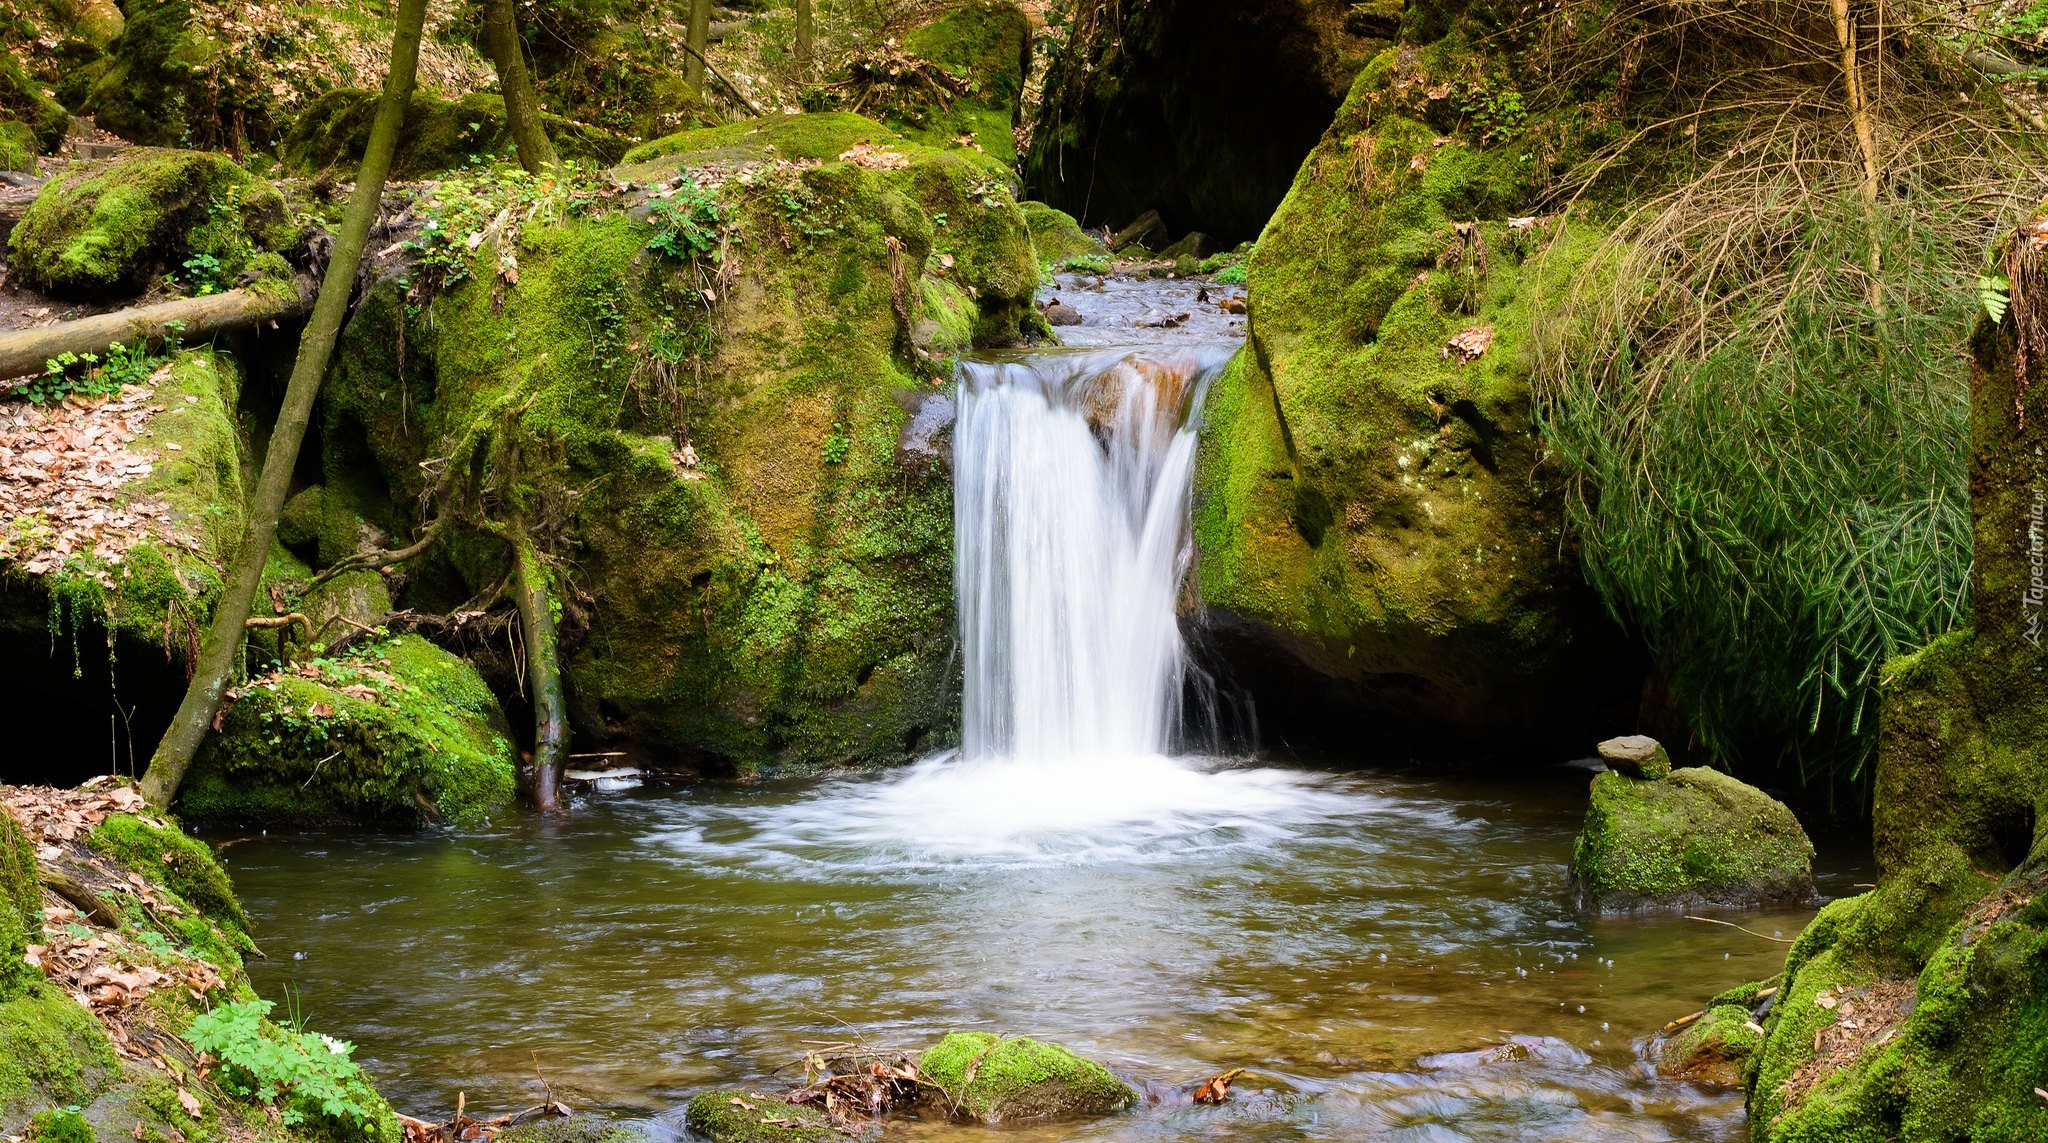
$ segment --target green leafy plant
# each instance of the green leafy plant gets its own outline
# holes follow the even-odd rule
[[[95,1143],[96,1134],[77,1106],[68,1106],[64,1108],[52,1108],[36,1113],[27,1126],[27,1138],[38,1143]]]
[[[90,398],[107,396],[117,393],[125,386],[145,382],[168,358],[168,353],[152,353],[145,347],[115,342],[103,354],[65,352],[46,361],[46,368],[18,392],[38,404],[57,402],[71,396]]]
[[[851,440],[844,432],[844,424],[835,421],[832,426],[832,431],[826,435],[823,446],[823,458],[825,463],[836,465],[844,462],[850,450]]]
[[[193,291],[196,296],[206,296],[223,292],[228,288],[228,276],[221,260],[213,254],[199,253],[184,261],[185,282]]]
[[[727,221],[726,211],[718,202],[715,190],[686,180],[670,197],[652,200],[649,205],[648,223],[656,229],[655,235],[647,244],[650,250],[684,261],[717,254],[720,244],[720,235]]]
[[[1234,285],[1244,285],[1247,281],[1246,264],[1241,262],[1229,265],[1215,272],[1213,279],[1217,284]]]
[[[1104,254],[1089,254],[1069,258],[1061,265],[1066,271],[1099,274],[1108,272],[1110,268],[1110,258]]]
[[[231,1094],[254,1098],[280,1108],[284,1124],[295,1125],[305,1122],[308,1107],[329,1118],[369,1123],[376,1097],[350,1058],[354,1045],[331,1037],[286,1029],[266,1020],[274,1005],[265,999],[223,1004],[195,1018],[184,1035],[194,1048],[213,1056],[221,1065],[218,1075],[222,1087]]]
[[[2008,276],[1999,272],[1988,272],[1978,277],[1978,295],[1981,306],[1986,316],[1994,323],[2002,322],[2010,304],[2011,284]]]

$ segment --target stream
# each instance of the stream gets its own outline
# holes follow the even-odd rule
[[[964,669],[962,747],[897,772],[747,784],[649,785],[579,795],[566,822],[513,816],[486,830],[398,836],[345,831],[230,838],[224,856],[268,958],[251,967],[260,992],[359,1047],[357,1057],[400,1111],[446,1119],[462,1094],[474,1112],[512,1111],[553,1092],[576,1107],[618,1111],[657,1139],[682,1135],[681,1103],[710,1086],[789,1087],[808,1040],[917,1050],[953,1029],[1030,1035],[1074,1047],[1147,1089],[1248,1068],[1226,1106],[1149,1099],[1122,1117],[1005,1130],[1021,1140],[1746,1140],[1741,1092],[1656,1078],[1635,1041],[1723,989],[1779,971],[1784,944],[1673,916],[1594,919],[1572,907],[1565,874],[1590,775],[1584,763],[1538,758],[1514,776],[1368,771],[1268,757],[1224,757],[1185,730],[1177,600],[1188,563],[1187,496],[1202,395],[1240,334],[1190,283],[1061,282],[1059,292],[1087,319],[1067,339],[1087,349],[1002,355],[962,366],[956,431],[956,576]],[[1822,891],[1839,895],[1864,875],[1856,855],[1823,852]],[[1812,914],[1781,910],[1733,917],[1759,933],[1792,937]],[[965,1140],[988,1128],[904,1119],[894,1137]]]

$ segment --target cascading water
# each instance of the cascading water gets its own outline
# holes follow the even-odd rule
[[[963,364],[955,449],[956,586],[964,660],[962,755],[970,761],[1009,758],[1041,764],[1103,764],[1166,753],[1178,719],[1184,653],[1174,608],[1188,563],[1187,506],[1199,409],[1211,374],[1229,357],[1225,350],[1143,356],[1118,354],[1042,355],[1024,362]]]

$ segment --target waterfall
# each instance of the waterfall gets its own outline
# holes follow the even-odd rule
[[[1179,721],[1184,653],[1175,608],[1189,561],[1188,508],[1199,408],[1210,379],[1228,358],[1227,347],[1173,352],[1038,354],[1007,362],[962,364],[955,444],[956,590],[964,664],[962,754],[968,760],[999,758],[1044,761],[1127,758],[1167,754]]]

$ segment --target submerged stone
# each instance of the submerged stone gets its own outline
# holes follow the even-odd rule
[[[1056,1117],[1105,1115],[1125,1109],[1138,1099],[1136,1092],[1100,1065],[1065,1048],[1022,1037],[1000,1038],[990,1033],[953,1033],[923,1053],[918,1064],[925,1078],[942,1089],[952,1112],[992,1124]]]
[[[1664,1041],[1657,1049],[1657,1068],[1666,1076],[1734,1087],[1742,1085],[1748,1062],[1763,1043],[1763,1031],[1755,1023],[1749,1009],[1733,1004],[1715,1004],[1703,1016]]]
[[[107,298],[140,292],[163,273],[200,274],[215,285],[231,282],[263,252],[284,253],[298,246],[303,234],[289,219],[284,199],[270,183],[251,175],[223,154],[139,148],[103,162],[82,165],[48,182],[10,236],[10,266],[25,284],[58,297]],[[204,259],[203,271],[187,264]]]
[[[1572,873],[1583,905],[1603,911],[1671,909],[1708,905],[1736,906],[1807,901],[1814,895],[1811,867],[1813,848],[1790,809],[1761,791],[1713,769],[1690,768],[1674,771],[1665,781],[1636,781],[1615,772],[1595,776],[1584,827],[1575,844]]]
[[[714,1143],[842,1143],[847,1139],[824,1113],[811,1105],[785,1103],[780,1097],[734,1089],[703,1092],[689,1100],[685,1112],[685,1123],[690,1129]]]
[[[473,822],[511,803],[517,770],[511,739],[497,701],[470,664],[414,635],[403,635],[335,662],[322,661],[252,681],[221,717],[221,730],[208,737],[183,787],[178,807],[187,820],[247,824],[363,823],[403,826],[440,821]]]

